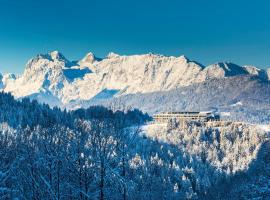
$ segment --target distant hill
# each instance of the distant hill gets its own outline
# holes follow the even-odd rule
[[[101,104],[107,106],[117,107],[121,108],[121,106],[141,108],[140,109],[151,114],[164,111],[173,111],[182,110],[191,111],[214,110],[221,112],[223,114],[223,118],[228,118],[235,120],[241,121],[241,120],[255,123],[256,122],[262,122],[266,123],[270,121],[270,83],[257,77],[249,75],[244,75],[232,77],[208,80],[202,83],[193,84],[193,85],[163,92],[156,92],[144,94],[131,94],[107,100],[96,100],[81,102],[78,103],[86,107],[90,105]],[[75,103],[70,107],[75,107]]]

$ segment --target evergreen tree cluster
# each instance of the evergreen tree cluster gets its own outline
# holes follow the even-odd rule
[[[268,171],[270,165],[269,152],[270,147],[268,143],[269,135],[254,126],[242,123],[228,123],[221,126],[186,122],[169,122],[166,126],[154,124],[143,126],[143,123],[149,120],[149,116],[137,110],[123,111],[112,111],[106,108],[97,106],[68,112],[55,108],[51,109],[46,105],[41,105],[36,102],[25,99],[17,102],[11,95],[0,93],[0,99],[0,148],[0,199],[65,199],[70,200],[105,199],[234,199],[267,196],[270,192],[267,188],[263,190],[261,185],[267,183]],[[235,189],[238,184],[243,195],[239,196]],[[260,188],[253,185],[259,182]],[[255,191],[248,191],[249,187]],[[244,185],[246,180],[248,186]]]
[[[10,126],[15,128],[19,127],[23,128],[28,127],[32,128],[38,125],[42,127],[49,127],[55,124],[60,125],[66,126],[70,128],[74,128],[74,123],[76,119],[82,119],[86,120],[97,119],[109,119],[121,121],[125,120],[126,125],[138,124],[142,124],[146,121],[150,120],[150,117],[137,109],[127,110],[126,112],[116,111],[114,112],[111,110],[102,106],[91,106],[86,109],[79,109],[74,111],[70,111],[62,110],[57,107],[51,108],[46,104],[40,104],[35,100],[31,100],[27,98],[24,98],[19,101],[15,100],[13,96],[9,94],[1,92],[0,95],[0,122],[7,122]]]

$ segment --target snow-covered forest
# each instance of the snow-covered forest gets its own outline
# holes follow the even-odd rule
[[[270,193],[269,189],[270,181],[268,181],[270,165],[268,133],[256,126],[243,123],[230,123],[220,127],[216,127],[195,123],[169,123],[165,125],[144,125],[151,118],[138,110],[114,111],[99,106],[73,111],[63,111],[25,99],[17,101],[9,94],[0,93],[0,195],[1,199],[144,199],[243,199],[263,197],[268,198]]]

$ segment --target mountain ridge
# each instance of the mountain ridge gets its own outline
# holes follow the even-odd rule
[[[203,82],[210,79],[221,78],[243,75],[252,75],[264,80],[269,80],[269,70],[265,70],[251,66],[242,66],[229,62],[220,62],[207,66],[205,66],[196,61],[192,61],[183,55],[178,57],[172,56],[167,56],[151,53],[139,55],[120,55],[111,52],[104,58],[98,58],[91,52],[85,55],[85,57],[77,61],[70,61],[61,53],[56,51],[45,54],[40,54],[28,61],[25,69],[22,75],[18,76],[10,75],[5,77],[0,75],[0,88],[5,92],[9,92],[17,98],[39,96],[39,101],[55,105],[55,100],[53,104],[48,99],[48,93],[52,100],[59,99],[59,106],[65,107],[71,102],[79,100],[83,101],[98,98],[99,96],[108,98],[130,94],[167,91],[194,84]],[[101,94],[103,90],[107,93],[105,95]]]
[[[270,82],[251,75],[242,75],[240,76],[236,76],[224,78],[211,79],[201,83],[197,83],[189,86],[182,87],[168,91],[156,92],[141,94],[130,94],[109,99],[92,99],[88,101],[72,102],[71,101],[70,108],[75,108],[79,105],[85,108],[94,105],[101,105],[118,110],[122,110],[126,108],[139,108],[144,112],[151,114],[170,111],[194,111],[211,110],[216,111],[223,115],[221,119],[227,119],[239,121],[243,121],[253,123],[270,123],[270,117],[268,113],[270,112],[270,103],[269,99],[270,89]]]

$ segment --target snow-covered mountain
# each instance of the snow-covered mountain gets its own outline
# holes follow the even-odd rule
[[[123,56],[113,53],[109,53],[107,57],[102,59],[96,57],[93,53],[89,53],[82,59],[78,61],[70,61],[57,51],[54,51],[44,55],[39,55],[29,61],[23,74],[17,77],[11,74],[0,77],[0,87],[6,92],[11,92],[16,98],[26,97],[35,98],[42,102],[48,103],[52,105],[58,105],[63,106],[67,105],[71,102],[102,98],[109,98],[126,94],[145,93],[163,91],[167,91],[181,87],[203,82],[209,79],[251,74],[266,80],[270,79],[269,78],[267,71],[254,67],[241,66],[231,63],[218,63],[206,67],[183,56],[176,57],[151,54]]]
[[[69,104],[70,108],[75,108],[81,106],[85,108],[94,105],[103,105],[107,107],[113,107],[114,109],[133,108],[138,108],[144,112],[151,114],[169,111],[192,111],[213,110],[221,112],[223,118],[239,121],[244,121],[252,123],[270,123],[270,81],[264,81],[260,78],[249,75],[244,76],[234,76],[225,78],[213,79],[208,80],[201,83],[197,83],[192,85],[168,91],[139,94],[130,94],[110,99],[93,99],[89,101],[73,102]]]

